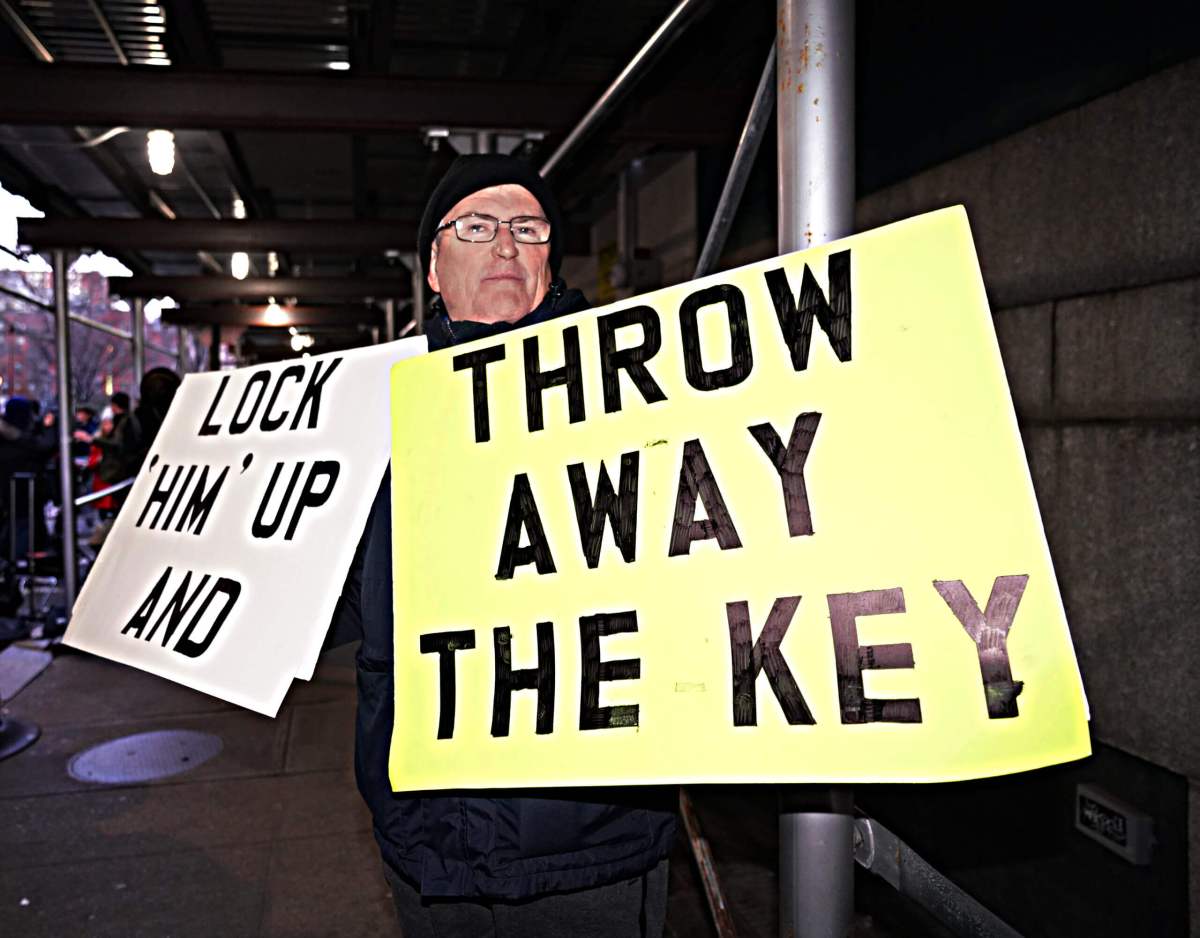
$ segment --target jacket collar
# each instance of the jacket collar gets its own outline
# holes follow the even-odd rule
[[[567,288],[562,278],[556,278],[540,303],[529,314],[514,322],[484,323],[468,320],[451,320],[447,314],[441,296],[436,294],[430,304],[432,315],[424,324],[430,352],[454,345],[502,334],[515,329],[537,324],[574,312],[588,308],[589,304],[581,291]]]

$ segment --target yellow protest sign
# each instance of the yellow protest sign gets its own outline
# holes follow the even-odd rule
[[[709,781],[934,781],[1003,774],[1082,757],[1090,751],[1082,686],[1033,493],[965,214],[956,208],[397,365],[392,375],[396,716],[389,769],[395,790]]]

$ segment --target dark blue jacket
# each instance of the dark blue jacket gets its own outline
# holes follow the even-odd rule
[[[375,834],[385,861],[429,897],[484,897],[514,899],[611,883],[644,873],[670,852],[675,827],[674,788],[612,788],[466,792],[444,791],[418,796],[393,793],[387,776],[394,701],[390,513],[390,477],[385,475],[350,571],[333,625],[337,641],[362,636],[358,659],[358,705],[356,735],[356,773],[358,786],[374,817]],[[585,308],[585,298],[556,281],[542,304],[514,326],[451,322],[439,311],[427,326],[431,351],[471,339],[546,320]]]

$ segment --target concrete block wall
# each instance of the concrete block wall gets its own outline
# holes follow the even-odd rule
[[[1188,779],[1191,920],[1200,932],[1200,742],[1194,727],[1200,706],[1200,429],[1200,173],[1200,62],[1194,59],[859,200],[859,230],[961,202],[968,210],[994,312],[996,327],[1092,709],[1094,738]]]

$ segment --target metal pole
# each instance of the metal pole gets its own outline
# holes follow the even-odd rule
[[[855,7],[853,0],[778,0],[778,77],[779,251],[790,252],[834,240],[852,233],[855,195],[854,98],[854,29]]]
[[[68,316],[70,322],[131,342],[133,341],[133,331],[124,330],[114,326],[73,313]]]
[[[861,818],[855,822],[856,834],[855,859],[859,864],[882,878],[903,895],[914,901],[946,926],[956,935],[969,935],[973,938],[1022,938],[1018,932],[927,862],[906,843],[877,821],[869,818]]]
[[[624,281],[620,286],[627,290],[627,296],[636,295],[637,280],[635,272],[635,259],[638,236],[637,183],[638,167],[633,163],[624,168],[618,179],[618,218],[617,222],[618,254],[624,269]]]
[[[594,126],[604,116],[625,96],[635,82],[646,70],[673,42],[679,36],[690,17],[707,4],[708,0],[681,0],[576,126],[540,169],[540,175],[547,176]]]
[[[221,328],[219,324],[213,324],[211,327],[211,342],[209,352],[209,371],[219,371],[221,367],[220,351],[221,337]]]
[[[422,273],[420,258],[414,253],[411,266],[412,284],[412,315],[415,322],[414,334],[422,334],[424,330],[424,323],[426,316],[425,293],[425,283]]]
[[[394,298],[389,298],[384,301],[384,315],[385,319],[384,330],[384,341],[387,342],[393,341],[396,337],[395,324],[395,316],[396,304]]]
[[[187,372],[188,362],[189,358],[188,353],[188,340],[187,329],[182,323],[176,326],[177,334],[177,344],[176,355],[178,367],[178,373],[182,378]]]
[[[820,244],[850,234],[853,227],[855,158],[854,141],[854,34],[855,6],[853,0],[778,0],[777,120],[779,188],[779,251],[784,253]],[[848,933],[853,917],[853,796],[848,788],[798,786],[781,790],[780,837],[780,934],[793,938],[840,938]]]
[[[141,297],[136,297],[133,302],[132,355],[133,359],[134,384],[138,383],[145,372],[145,300]]]
[[[72,416],[70,386],[70,347],[67,281],[67,260],[65,250],[57,249],[52,252],[53,282],[54,291],[57,391],[59,415],[57,423],[59,449],[61,508],[59,517],[62,537],[63,581],[68,619],[74,604],[77,591],[77,574],[75,536],[74,469],[71,452]]]
[[[772,45],[759,82],[753,102],[745,123],[715,212],[696,267],[694,277],[698,278],[711,272],[721,255],[756,157],[775,102],[776,47]]]

